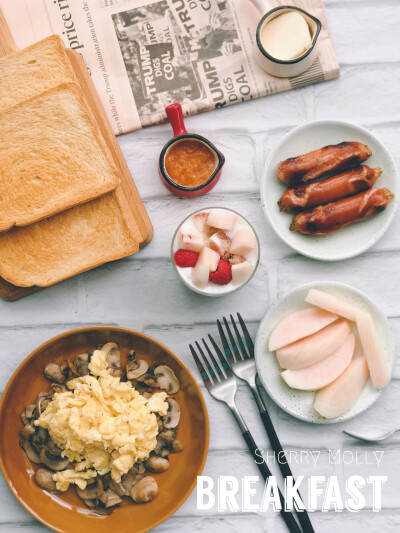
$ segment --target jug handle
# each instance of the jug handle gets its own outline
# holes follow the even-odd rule
[[[254,5],[260,12],[262,16],[272,9],[272,8],[268,1],[266,0],[251,0]]]
[[[182,108],[179,103],[175,103],[170,105],[165,108],[166,113],[169,120],[173,129],[174,138],[187,133],[184,123]]]

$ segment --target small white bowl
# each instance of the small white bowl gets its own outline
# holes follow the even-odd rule
[[[260,244],[258,236],[252,225],[239,213],[229,208],[216,206],[214,207],[208,207],[196,211],[187,216],[178,226],[174,234],[171,245],[171,261],[178,276],[183,283],[189,288],[196,293],[211,297],[217,297],[232,293],[244,287],[252,278],[257,270],[260,258]],[[257,250],[254,250],[253,257],[246,256],[253,262],[254,266],[253,270],[249,277],[241,284],[237,285],[233,285],[231,281],[228,285],[219,285],[209,282],[205,289],[200,288],[195,285],[190,278],[190,274],[193,268],[180,268],[175,264],[174,255],[179,248],[179,239],[178,232],[182,225],[197,213],[206,212],[214,209],[225,210],[236,214],[239,220],[243,221],[243,226],[252,230],[256,238],[257,244]],[[225,232],[228,234],[231,232]]]
[[[268,11],[261,19],[257,27],[256,34],[256,40],[254,48],[255,57],[257,62],[261,68],[270,74],[277,77],[291,77],[299,75],[309,69],[317,57],[318,51],[317,42],[322,26],[321,22],[315,17],[300,8],[291,6],[281,6]],[[300,56],[291,60],[282,60],[275,58],[268,53],[262,45],[260,36],[263,27],[275,18],[289,11],[297,11],[304,17],[309,27],[312,40],[310,47]]]
[[[400,192],[397,174],[396,164],[387,149],[380,140],[367,130],[357,125],[342,121],[325,120],[311,122],[300,126],[289,132],[273,149],[268,156],[264,173],[261,183],[261,199],[264,213],[271,226],[278,236],[289,246],[304,256],[326,261],[344,260],[359,255],[375,244],[384,234],[393,220],[399,201]],[[380,188],[387,187],[393,192],[395,196],[386,209],[372,218],[361,221],[327,235],[304,235],[297,232],[290,231],[289,227],[294,214],[280,211],[277,203],[286,187],[277,177],[277,169],[280,162],[288,158],[309,152],[331,144],[337,144],[343,141],[357,141],[368,145],[372,152],[372,156],[364,162],[367,166],[382,168],[382,173],[374,186]]]
[[[332,424],[348,420],[360,414],[370,407],[380,396],[384,392],[373,388],[370,379],[363,392],[353,407],[340,417],[333,419],[326,419],[320,416],[313,408],[315,392],[292,390],[279,375],[281,371],[275,354],[268,350],[268,339],[273,329],[286,315],[310,306],[304,300],[309,290],[315,288],[341,296],[348,302],[365,308],[371,313],[377,328],[382,344],[388,367],[391,375],[393,369],[395,354],[394,339],[387,320],[385,316],[373,302],[363,293],[345,284],[333,282],[312,282],[293,289],[271,307],[261,322],[255,339],[255,357],[258,374],[263,385],[268,394],[284,411],[303,421],[319,424]]]

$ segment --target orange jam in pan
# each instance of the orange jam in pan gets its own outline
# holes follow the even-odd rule
[[[184,187],[197,187],[204,183],[211,177],[215,170],[217,165],[217,161],[214,152],[204,143],[195,139],[186,139],[174,143],[168,151],[165,158],[165,168],[168,175],[175,183]]]

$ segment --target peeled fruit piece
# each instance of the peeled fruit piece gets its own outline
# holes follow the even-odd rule
[[[369,372],[367,362],[364,356],[354,358],[348,367],[338,378],[326,387],[316,392],[314,405],[314,409],[322,416],[328,419],[336,418],[342,415],[351,409],[356,402],[363,391],[369,377]]]
[[[199,287],[204,287],[208,284],[209,276],[209,269],[207,265],[203,264],[198,264],[198,262],[194,268],[193,267],[192,274],[192,280],[195,285]]]
[[[232,281],[233,285],[238,285],[244,283],[248,279],[251,274],[253,270],[253,265],[248,261],[237,263],[238,264],[233,264],[231,268],[232,270]]]
[[[187,226],[183,226],[179,232],[179,236],[180,248],[191,250],[199,252],[203,249],[206,243],[204,238],[200,231],[194,228]]]
[[[324,291],[317,289],[310,289],[305,299],[306,302],[354,322],[356,319],[356,314],[360,309],[338,297],[332,295]]]
[[[229,211],[220,209],[212,209],[209,213],[207,222],[209,226],[212,226],[216,228],[228,231],[233,230],[235,224],[237,219],[237,215]]]
[[[209,226],[207,222],[208,220],[208,215],[210,215],[206,212],[202,212],[194,215],[193,218],[196,227],[203,235],[207,240],[215,231],[215,229]]]
[[[229,252],[231,246],[231,242],[230,238],[226,234],[226,233],[221,230],[217,230],[209,239],[209,247],[214,250],[218,252],[220,256],[223,256],[224,254]]]
[[[380,389],[385,388],[389,382],[389,375],[383,352],[378,339],[375,324],[369,312],[361,311],[357,314],[356,319],[357,327],[362,347],[367,361],[372,383],[375,388]]]
[[[284,380],[291,388],[296,389],[309,391],[321,389],[329,384],[340,376],[349,365],[353,356],[355,344],[355,338],[354,334],[350,333],[344,343],[335,351],[320,361],[306,368],[295,370],[286,370],[280,374]]]
[[[203,247],[201,251],[196,265],[205,265],[209,268],[209,272],[213,272],[217,270],[219,259],[220,261],[220,255],[215,251],[207,247]]]
[[[239,230],[235,233],[233,237],[230,252],[233,254],[245,255],[252,251],[257,245],[257,241],[254,233],[252,230],[245,228]]]
[[[281,368],[294,370],[301,369],[316,363],[338,349],[344,342],[351,331],[349,323],[343,320],[339,320],[324,328],[310,336],[288,345],[276,351],[276,355]]]
[[[271,352],[283,347],[305,337],[313,334],[335,321],[338,316],[318,308],[314,307],[300,310],[292,313],[287,316],[278,323],[273,330],[269,338],[268,348]]]

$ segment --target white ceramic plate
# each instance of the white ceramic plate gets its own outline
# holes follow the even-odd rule
[[[317,288],[342,297],[346,301],[365,308],[372,314],[391,375],[394,363],[394,339],[386,318],[370,299],[366,295],[355,289],[341,283],[329,282],[314,282],[297,287],[288,293],[274,305],[270,309],[261,322],[257,334],[255,344],[255,356],[258,373],[263,386],[272,399],[284,410],[297,418],[313,423],[328,424],[342,422],[358,415],[370,407],[379,397],[382,391],[374,389],[369,380],[362,394],[354,406],[346,413],[335,419],[329,420],[322,417],[313,409],[314,398],[315,392],[300,391],[289,388],[280,376],[281,371],[274,353],[269,352],[267,344],[270,333],[277,323],[288,314],[309,306],[304,300],[310,288]],[[361,348],[356,346],[356,350]]]
[[[376,243],[383,235],[389,226],[394,216],[399,200],[399,190],[396,167],[391,155],[382,143],[373,135],[362,127],[347,122],[330,120],[312,122],[298,127],[287,134],[272,151],[267,160],[265,172],[261,184],[261,196],[263,209],[266,216],[273,229],[284,242],[298,252],[312,258],[329,261],[342,260],[359,255]],[[382,174],[378,179],[375,186],[380,188],[387,187],[394,193],[395,197],[384,212],[380,213],[372,219],[364,220],[327,235],[321,236],[303,235],[299,233],[290,231],[289,227],[293,216],[289,213],[280,211],[277,203],[286,187],[277,177],[277,169],[280,162],[288,158],[309,152],[330,144],[337,144],[344,141],[357,141],[369,145],[373,155],[364,163],[374,168],[379,166],[382,170]]]

